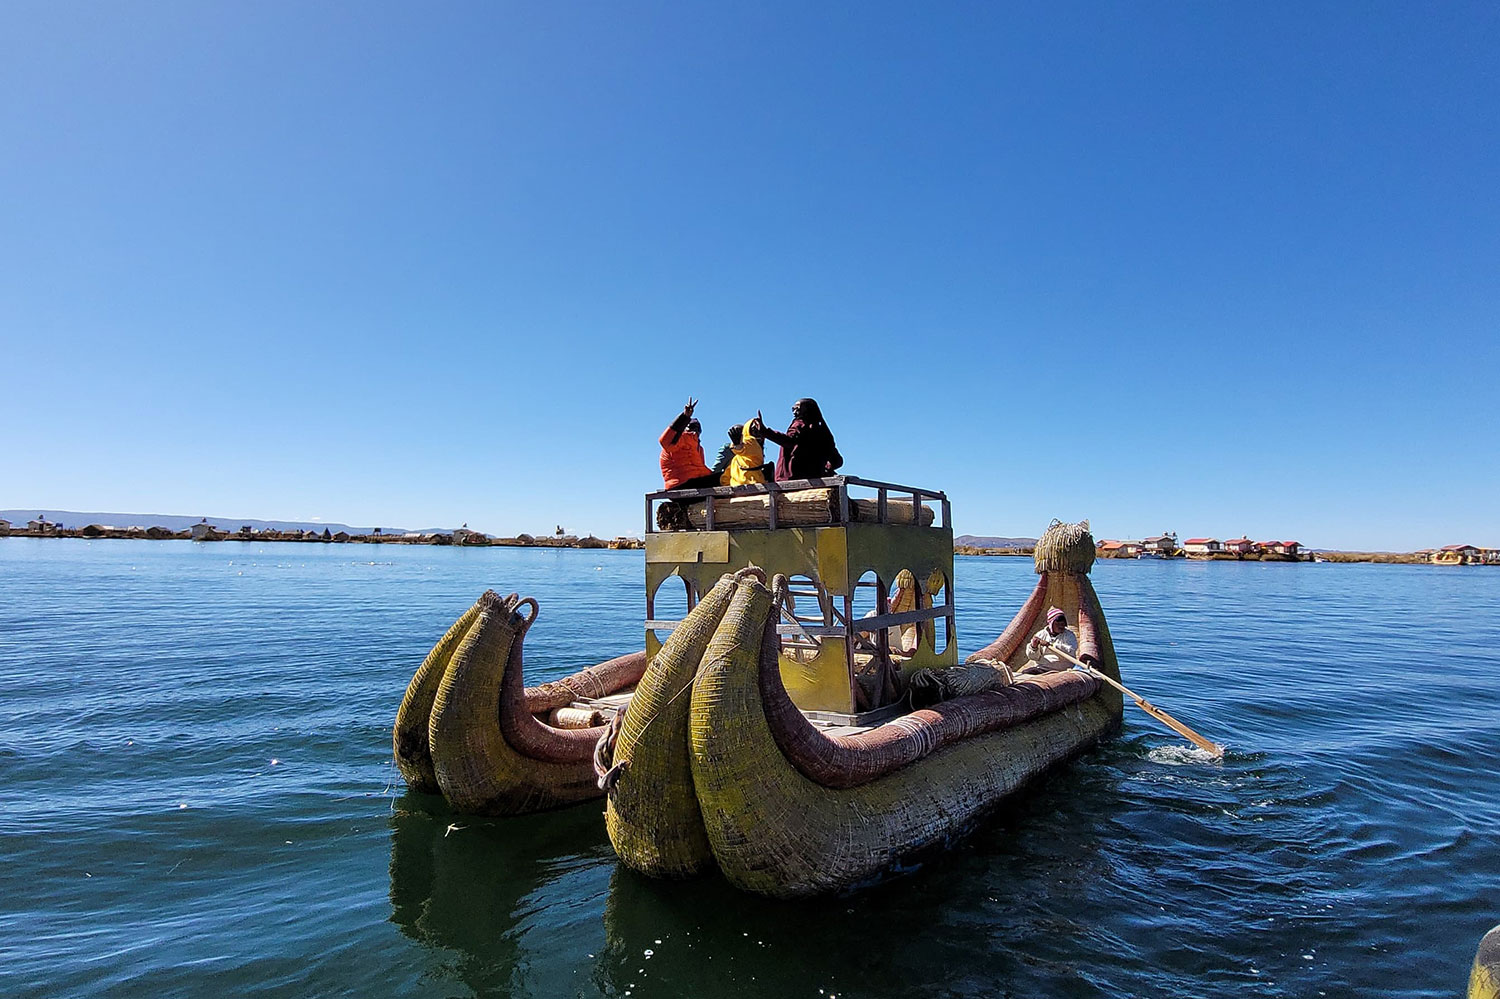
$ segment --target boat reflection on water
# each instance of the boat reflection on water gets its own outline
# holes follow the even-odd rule
[[[935,848],[915,859],[922,871],[897,874],[850,893],[788,902],[742,893],[716,872],[683,882],[652,879],[618,864],[611,877],[603,918],[606,943],[594,962],[594,985],[602,995],[795,995],[830,996],[926,994],[923,984],[959,977],[976,994],[992,994],[1008,981],[1041,995],[1060,982],[1086,988],[1078,969],[1077,942],[1093,934],[1089,908],[1112,906],[1108,882],[1099,876],[1109,865],[1096,811],[1101,796],[1117,792],[1115,776],[1098,768],[1092,772],[1066,772],[990,814],[959,851]]]
[[[618,864],[613,873],[604,912],[605,947],[595,963],[595,984],[601,994],[709,996],[746,995],[795,995],[866,992],[880,985],[869,974],[868,960],[890,930],[878,924],[887,914],[870,919],[869,900],[818,898],[793,904],[746,895],[715,874],[686,881],[655,880]],[[853,939],[862,939],[862,956],[846,950]]]
[[[999,981],[1042,995],[1060,982],[1084,986],[1076,957],[1080,939],[1099,945],[1093,923],[1116,902],[1107,828],[1100,816],[1120,800],[1119,773],[1107,759],[1135,756],[1127,739],[1088,758],[1098,765],[1067,770],[996,809],[957,850],[934,849],[914,859],[921,873],[897,872],[852,893],[787,902],[743,893],[716,872],[682,882],[648,878],[617,863],[595,807],[578,807],[538,815],[489,820],[453,814],[435,797],[408,794],[396,800],[390,860],[390,921],[426,951],[427,978],[458,983],[476,996],[604,995],[819,995],[902,994],[962,968],[961,983],[989,988]]]
[[[453,814],[434,796],[407,794],[397,798],[391,822],[390,919],[407,937],[426,946],[452,952],[453,958],[434,969],[439,975],[464,981],[477,995],[507,994],[522,956],[520,941],[524,931],[547,919],[542,914],[555,899],[559,883],[580,870],[596,870],[613,859],[597,808],[576,808],[517,818],[489,819]]]

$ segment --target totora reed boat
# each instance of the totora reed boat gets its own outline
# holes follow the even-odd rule
[[[961,834],[1008,794],[1114,732],[1123,714],[1120,694],[1083,671],[1025,672],[1027,640],[1059,606],[1076,632],[1079,657],[1117,681],[1115,650],[1089,578],[1095,547],[1086,525],[1053,524],[1037,543],[1037,585],[997,640],[958,663],[953,598],[953,542],[947,498],[940,492],[840,476],[817,480],[649,494],[646,503],[646,648],[533,689],[523,686],[521,645],[536,616],[536,602],[486,593],[444,636],[417,671],[398,714],[394,743],[400,770],[415,790],[442,793],[458,811],[503,815],[554,808],[604,795],[607,832],[622,863],[650,876],[678,878],[718,869],[739,888],[779,898],[842,890],[874,879],[910,855]],[[673,599],[685,608],[680,618],[660,613]]]

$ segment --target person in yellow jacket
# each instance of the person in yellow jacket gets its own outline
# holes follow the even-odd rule
[[[731,486],[750,484],[761,484],[765,482],[763,435],[758,436],[754,431],[759,428],[755,420],[730,428],[731,444],[729,450],[731,454],[729,463],[721,477],[721,484]]]

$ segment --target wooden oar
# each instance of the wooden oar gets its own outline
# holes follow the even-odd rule
[[[1164,710],[1157,707],[1119,682],[1074,656],[1054,643],[1045,643],[1047,647],[1065,659],[1081,667],[1091,675],[1109,684],[1134,700],[1140,708],[1209,754],[1216,759],[1222,759],[1224,748],[1199,734]]]

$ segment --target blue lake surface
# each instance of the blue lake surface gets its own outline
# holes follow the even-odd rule
[[[527,644],[529,683],[641,646],[642,553],[291,544],[0,540],[0,880],[0,995],[9,996],[1124,996],[1452,996],[1461,993],[1478,939],[1500,916],[1500,569],[1414,566],[1103,561],[1093,574],[1128,684],[1231,749],[1223,764],[1204,763],[1132,706],[1121,736],[1010,803],[954,848],[874,887],[843,897],[786,904],[745,896],[713,876],[686,883],[651,882],[617,866],[596,805],[509,821],[452,816],[436,800],[407,794],[390,758],[390,724],[413,669],[450,623],[486,587],[536,596],[542,615]],[[1003,628],[1034,584],[1030,559],[958,558],[955,583],[961,653],[982,647]]]

